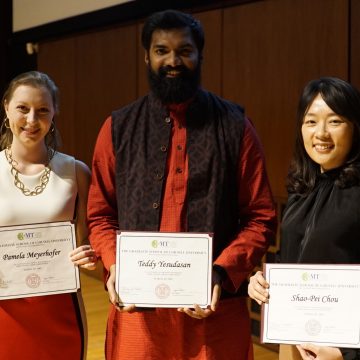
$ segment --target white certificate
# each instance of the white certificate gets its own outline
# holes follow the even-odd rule
[[[261,338],[262,342],[271,343],[296,344],[309,342],[324,346],[360,348],[360,265],[317,265],[285,264],[264,264],[264,275],[270,285],[269,290],[269,303],[263,306],[262,319],[262,331]]]
[[[139,307],[162,307],[166,308],[191,307],[196,304],[205,309],[211,302],[212,260],[212,236],[208,234],[182,233],[138,232],[119,232],[117,236],[116,281],[116,290],[120,298],[120,305],[134,304]]]
[[[76,242],[74,226],[71,222],[58,222],[5,227],[0,227],[0,300],[57,294],[75,292],[80,287],[78,267],[73,265],[69,257],[69,253],[76,247]]]

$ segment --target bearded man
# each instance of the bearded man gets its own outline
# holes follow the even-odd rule
[[[276,224],[274,205],[266,173],[262,149],[254,129],[240,107],[200,88],[200,77],[204,35],[200,23],[189,14],[168,10],[151,15],[144,25],[142,37],[151,93],[114,112],[105,122],[98,136],[93,159],[93,178],[88,201],[88,214],[91,243],[104,264],[107,288],[112,305],[109,312],[106,345],[106,360],[187,359],[253,360],[249,315],[246,304],[247,277],[264,254],[270,240],[274,237]],[[211,304],[206,310],[199,307],[172,309],[157,308],[146,310],[132,306],[118,307],[118,295],[115,290],[116,234],[117,229],[126,230],[172,232],[196,232],[213,233],[213,287]]]

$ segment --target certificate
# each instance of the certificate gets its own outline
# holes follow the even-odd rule
[[[269,303],[264,305],[262,311],[262,325],[261,338],[262,342],[271,343],[296,344],[309,342],[324,346],[360,348],[360,308],[359,304],[360,292],[360,265],[317,265],[285,264],[264,264],[264,275],[269,284]]]
[[[76,240],[74,226],[71,222],[59,222],[55,223],[47,223],[4,227],[0,227],[0,259],[1,263],[0,272],[0,300],[48,295],[64,293],[76,292],[80,285],[78,268],[74,266],[69,257],[69,253],[76,247]]]
[[[117,238],[116,277],[116,290],[119,295],[121,305],[127,305],[134,304],[139,307],[161,307],[165,308],[192,307],[197,304],[205,309],[211,302],[212,260],[212,236],[208,234],[190,233],[131,232],[118,232]]]

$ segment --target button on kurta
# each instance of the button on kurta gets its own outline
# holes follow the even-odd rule
[[[170,122],[171,124],[171,118],[170,117],[166,117],[165,119],[165,123],[169,124]]]
[[[155,178],[157,180],[162,180],[163,178],[163,174],[159,173],[156,173]]]
[[[177,169],[176,167],[176,173],[180,174],[181,173],[184,171],[182,169],[178,167]]]
[[[163,145],[160,147],[160,149],[162,152],[166,152],[167,150],[167,146]]]
[[[153,204],[153,208],[156,209],[158,209],[160,205],[158,202],[154,202]]]

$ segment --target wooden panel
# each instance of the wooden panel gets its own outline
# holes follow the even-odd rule
[[[221,32],[222,10],[213,10],[200,13],[195,13],[194,15],[201,23],[205,32],[205,46],[203,56],[204,57],[202,69],[202,84],[204,88],[220,95],[221,93]],[[147,78],[146,67],[144,61],[144,50],[141,44],[141,34],[143,23],[138,25],[138,92],[139,96],[145,95],[149,90]]]
[[[75,48],[75,43],[74,38],[70,38],[60,40],[41,43],[39,47],[38,60],[38,70],[47,73],[55,82],[59,88],[60,92],[60,114],[55,120],[61,135],[63,145],[60,150],[71,155],[76,155],[76,150],[75,146],[76,142],[75,122],[76,88]]]
[[[137,52],[138,50],[137,56],[138,76],[137,87],[138,93],[137,91],[138,96],[143,96],[147,94],[149,90],[147,75],[147,68],[145,62],[145,51],[142,45],[141,40],[141,35],[144,22],[142,22],[138,24],[137,29],[137,40],[138,38],[137,46],[138,44]]]
[[[86,360],[104,360],[105,358],[104,349],[107,319],[109,304],[108,294],[105,290],[103,282],[90,276],[91,272],[82,270],[80,271],[81,289],[86,313],[88,337],[87,355]]]
[[[2,95],[8,85],[9,79],[12,75],[11,66],[11,45],[9,39],[11,35],[12,29],[12,5],[10,1],[0,1],[0,25],[1,23],[0,32],[0,46],[1,50],[0,63],[0,92]]]
[[[254,122],[265,149],[270,180],[275,196],[285,196],[285,179],[292,152],[295,115],[298,98],[302,88],[310,79],[325,75],[347,78],[348,51],[348,2],[341,0],[267,0],[224,9],[223,54],[223,93],[225,97],[244,105],[248,115]]]
[[[203,53],[202,76],[202,84],[205,89],[213,92],[221,96],[222,88],[221,84],[222,80],[221,76],[222,56],[222,35],[221,31],[222,27],[222,9],[198,13],[193,14],[201,23],[204,29],[205,35],[205,45]]]
[[[360,90],[360,24],[359,20],[360,16],[360,0],[351,0],[351,47],[350,52],[351,56],[350,61],[350,82]]]
[[[79,158],[90,164],[95,143],[99,129],[106,117],[110,115],[112,111],[136,99],[136,27],[132,25],[79,36],[75,39],[76,43],[76,85],[75,130],[77,139],[76,146],[76,153]]]
[[[114,110],[136,99],[136,80],[137,76],[136,51],[136,26],[132,25],[97,32],[84,34],[65,39],[45,43],[41,44],[38,59],[38,69],[48,73],[56,82],[60,88],[61,98],[61,114],[58,122],[64,145],[62,150],[91,165],[93,149],[100,126],[108,115]]]

